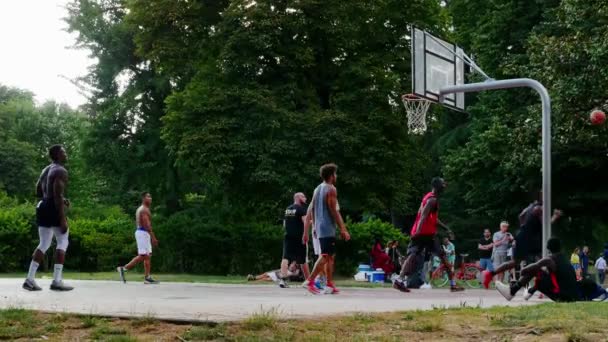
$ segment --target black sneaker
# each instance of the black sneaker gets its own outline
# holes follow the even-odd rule
[[[22,288],[28,291],[41,291],[42,289],[42,288],[38,286],[34,280],[26,279],[22,286]]]
[[[393,283],[393,288],[398,290],[402,292],[410,292],[410,291],[404,281],[396,280]]]
[[[281,281],[280,279],[279,286],[281,288],[287,288],[290,286],[285,282],[286,281],[282,279]]]
[[[159,284],[159,282],[155,280],[150,276],[149,277],[145,277],[144,282],[144,284]]]
[[[126,283],[125,272],[126,271],[124,267],[117,267],[117,272],[119,273],[120,279],[123,283]]]
[[[57,291],[70,291],[74,289],[72,286],[67,285],[62,282],[64,281],[53,281],[50,286],[50,290]]]

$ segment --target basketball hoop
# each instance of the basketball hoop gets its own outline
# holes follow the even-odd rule
[[[401,97],[404,106],[406,111],[407,117],[408,131],[413,134],[424,134],[427,129],[426,118],[426,114],[430,105],[430,101],[413,94],[406,94]]]

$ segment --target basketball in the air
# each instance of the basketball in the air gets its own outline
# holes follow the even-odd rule
[[[593,125],[600,125],[604,123],[606,119],[606,115],[603,111],[599,110],[595,110],[591,112],[590,116],[590,120]]]

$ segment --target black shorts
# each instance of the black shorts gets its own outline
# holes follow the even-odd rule
[[[542,254],[542,243],[540,237],[536,237],[531,234],[524,231],[521,231],[516,235],[515,240],[516,242],[513,253],[513,259],[516,261],[525,261],[529,263],[534,261],[536,258],[536,256]]]
[[[444,251],[436,235],[425,235],[423,236],[417,236],[412,238],[408,246],[408,250],[407,251],[408,255],[413,254],[420,254],[424,252],[427,254],[432,254],[436,256],[440,256],[444,254]]]
[[[298,264],[304,264],[306,257],[306,246],[302,242],[302,237],[290,237],[286,236],[284,239],[283,250],[283,259],[287,259],[290,263],[294,261]]]
[[[332,256],[335,255],[335,251],[336,239],[335,237],[325,237],[323,238],[319,238],[320,245],[321,251],[321,255],[328,255]]]
[[[39,202],[36,208],[36,219],[38,227],[48,227],[46,228],[55,227],[60,227],[61,223],[60,222],[59,213],[55,206],[53,199],[44,199]]]

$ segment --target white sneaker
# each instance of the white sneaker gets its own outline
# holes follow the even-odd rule
[[[287,288],[289,287],[285,281],[281,279],[279,283],[279,287],[282,288]]]
[[[600,296],[593,299],[593,301],[599,302],[606,301],[608,298],[608,296],[606,292],[604,294],[600,295]]]
[[[421,287],[420,285],[420,289],[424,289],[428,290],[433,288],[432,287],[430,283],[427,283],[423,284]]]
[[[499,281],[495,281],[495,286],[499,293],[501,294],[509,301],[514,297],[511,293],[511,290],[509,286]]]
[[[523,296],[524,300],[528,301],[533,295],[533,293],[528,292],[528,289],[527,288],[525,289],[524,290]]]

